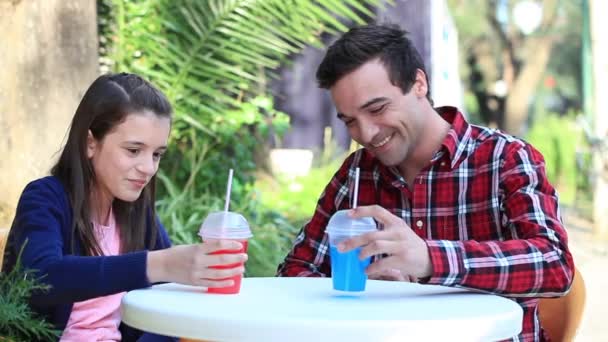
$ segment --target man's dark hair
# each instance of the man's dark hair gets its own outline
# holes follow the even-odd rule
[[[407,36],[408,32],[396,25],[390,24],[380,25],[373,24],[352,28],[328,48],[326,54],[317,71],[316,76],[318,83],[321,88],[329,89],[341,78],[369,61],[378,58],[385,66],[392,84],[401,88],[404,94],[410,90],[415,81],[417,69],[423,70],[429,89],[427,96],[432,105],[432,100],[430,96],[430,86],[422,58]]]

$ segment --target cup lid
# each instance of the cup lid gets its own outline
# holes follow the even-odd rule
[[[377,230],[377,226],[376,223],[372,217],[364,217],[355,219],[350,217],[348,214],[349,209],[348,209],[335,212],[330,219],[327,226],[326,231],[329,234],[350,235],[354,236]]]
[[[199,234],[203,239],[207,238],[218,239],[247,239],[253,236],[247,221],[242,215],[234,212],[226,211],[211,212],[205,219],[200,228]]]

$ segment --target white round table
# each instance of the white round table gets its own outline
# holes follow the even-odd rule
[[[436,340],[487,341],[507,339],[521,332],[523,311],[515,301],[494,295],[477,293],[460,289],[411,283],[368,280],[366,291],[357,296],[345,295],[332,290],[331,278],[244,278],[239,295],[207,294],[204,288],[173,284],[158,285],[147,289],[131,291],[123,297],[121,309],[123,322],[146,331],[172,336],[218,341],[400,341]]]

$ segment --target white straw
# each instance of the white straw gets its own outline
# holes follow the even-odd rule
[[[231,191],[231,188],[233,176],[233,169],[230,169],[229,172],[227,187],[226,194],[225,202],[225,206],[224,211],[228,212],[229,208]]]
[[[353,209],[356,208],[357,208],[358,192],[359,185],[360,171],[359,167],[357,167],[356,170],[355,175],[354,194],[353,205]]]

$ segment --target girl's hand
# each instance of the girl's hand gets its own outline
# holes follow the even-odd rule
[[[233,281],[227,278],[245,273],[243,266],[221,269],[209,268],[213,266],[227,266],[233,264],[243,264],[247,259],[247,254],[243,253],[231,254],[220,254],[212,255],[211,253],[223,250],[237,251],[242,249],[242,245],[239,241],[227,240],[218,240],[199,244],[175,246],[167,249],[148,252],[147,276],[150,282],[173,282],[191,285],[210,287],[225,287],[233,285]]]

